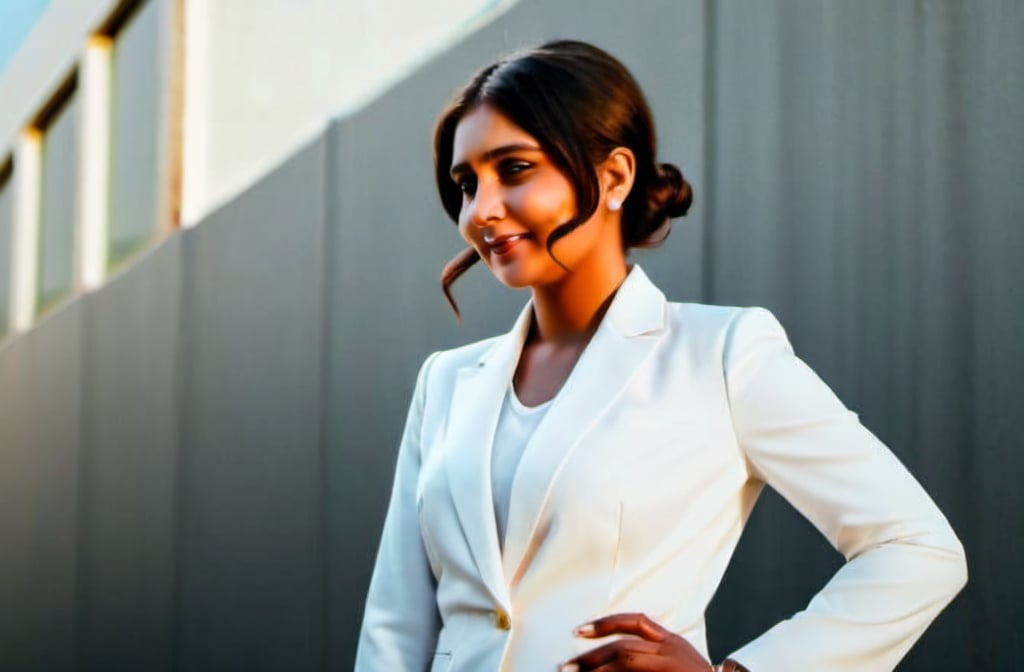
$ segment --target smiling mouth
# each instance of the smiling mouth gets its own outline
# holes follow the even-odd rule
[[[497,243],[489,246],[492,253],[500,255],[505,254],[514,248],[521,241],[529,237],[527,234],[518,234],[503,239]]]

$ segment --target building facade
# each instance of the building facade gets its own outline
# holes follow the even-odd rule
[[[905,670],[1011,668],[1024,654],[1016,625],[1024,621],[1011,531],[1024,528],[1024,501],[1013,476],[1024,466],[1013,419],[1024,398],[1024,302],[1021,298],[1024,215],[1017,192],[1024,167],[1024,39],[1024,4],[791,2],[607,1],[216,0],[52,0],[21,5],[27,12],[0,33],[0,602],[0,670],[348,670],[414,375],[428,353],[507,331],[525,299],[477,268],[455,286],[466,322],[459,328],[440,291],[439,269],[463,244],[433,192],[432,124],[453,91],[483,64],[512,49],[561,36],[590,40],[622,58],[647,92],[657,121],[662,159],[680,165],[695,190],[695,206],[660,249],[631,254],[672,299],[770,307],[779,317],[800,355],[924,483],[965,543],[972,581],[900,666]],[[801,608],[842,559],[777,495],[765,493],[708,615],[710,650],[720,656]]]

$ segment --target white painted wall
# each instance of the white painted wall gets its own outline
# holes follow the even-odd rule
[[[186,0],[186,55],[182,214],[184,226],[194,225],[220,205],[234,197],[325,127],[330,118],[356,110],[452,41],[509,8],[516,0],[201,0]]]

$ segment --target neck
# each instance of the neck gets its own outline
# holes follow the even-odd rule
[[[632,267],[622,263],[604,263],[574,270],[558,281],[533,287],[533,321],[527,340],[533,343],[548,343],[558,345],[574,345],[585,344],[599,325],[617,290]]]

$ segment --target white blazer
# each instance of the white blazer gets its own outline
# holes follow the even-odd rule
[[[634,263],[577,364],[526,447],[513,483],[503,555],[499,548],[491,490],[490,448],[499,412],[530,323],[532,303],[528,301],[509,333],[429,356],[420,370],[400,447],[394,485],[366,605],[355,668],[357,672],[554,672],[560,663],[603,642],[573,636],[577,625],[616,612],[643,612],[707,654],[704,612],[722,577],[749,514],[764,484],[774,487],[816,527],[848,561],[805,608],[730,655],[754,672],[793,670],[890,671],[939,612],[966,583],[963,548],[941,512],[901,463],[794,353],[783,330],[769,310],[670,302]]]

